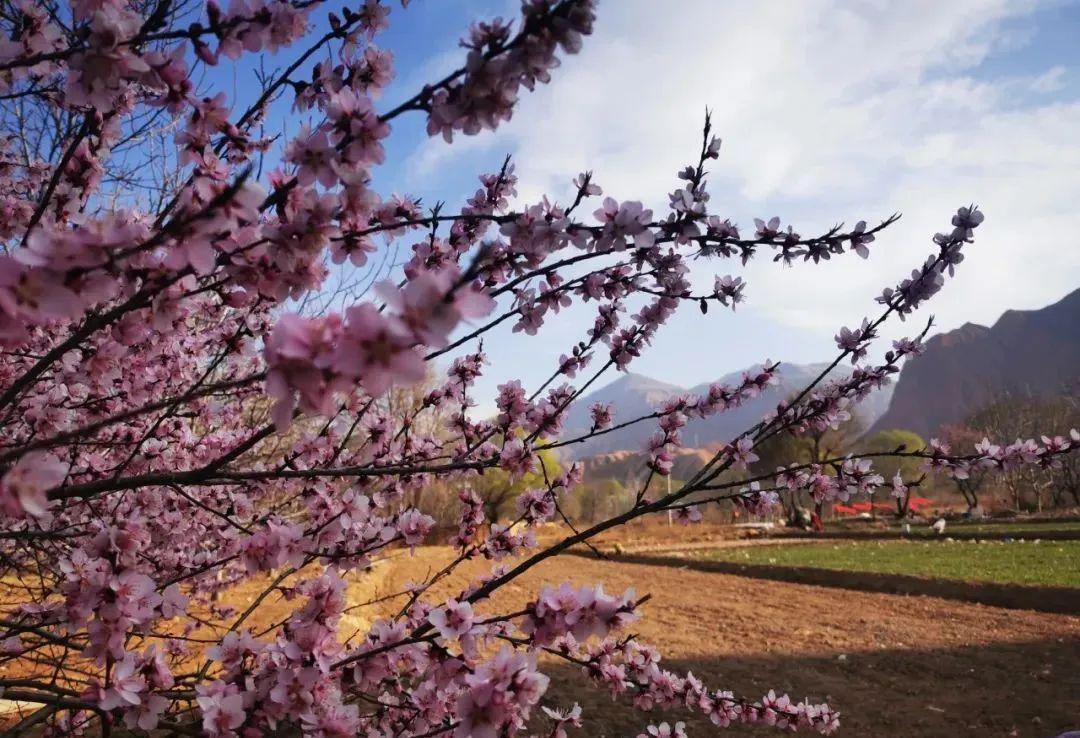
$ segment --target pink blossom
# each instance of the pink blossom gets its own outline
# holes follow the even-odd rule
[[[24,514],[36,517],[45,514],[49,504],[46,495],[47,491],[59,485],[67,476],[69,467],[46,452],[31,452],[22,456],[0,479],[0,507],[9,516],[20,516]]]
[[[547,489],[531,489],[519,494],[516,505],[522,513],[523,518],[528,522],[533,524],[550,519],[556,513],[556,501],[553,493]]]
[[[246,716],[243,698],[234,685],[228,685],[219,680],[196,688],[198,694],[197,701],[203,716],[202,726],[208,738],[233,738],[237,736],[236,730],[245,722]]]
[[[114,667],[109,683],[98,702],[99,707],[104,710],[111,710],[139,705],[142,699],[141,694],[145,689],[145,683],[141,676],[137,674],[134,655],[129,653]]]
[[[894,476],[891,482],[891,495],[899,499],[903,500],[907,495],[909,488],[904,482],[903,478],[899,471]]]
[[[488,314],[494,307],[494,300],[471,285],[456,285],[459,278],[456,269],[444,269],[438,272],[424,271],[408,281],[403,290],[388,282],[383,282],[378,285],[379,294],[410,330],[417,341],[433,347],[442,347],[448,343],[450,332],[463,320],[478,318]]]
[[[641,204],[633,201],[620,203],[609,197],[603,201],[603,207],[595,211],[594,215],[603,227],[603,234],[596,240],[597,248],[605,250],[622,250],[628,245],[627,238],[637,247],[647,247],[652,245],[655,239],[653,232],[648,227],[653,213]]]
[[[428,620],[438,631],[442,637],[448,640],[455,639],[468,633],[472,627],[473,621],[473,614],[471,606],[466,602],[460,602],[450,599],[442,606],[432,611],[428,616]]]
[[[521,439],[512,439],[505,444],[499,456],[499,463],[500,467],[515,477],[519,477],[534,470],[536,463],[535,458],[530,448]]]
[[[597,403],[590,407],[590,414],[593,430],[604,430],[612,426],[614,412],[612,406]]]
[[[745,469],[760,458],[753,452],[754,442],[749,438],[744,437],[737,440],[733,445],[729,444],[727,448],[727,453],[732,460],[736,468]]]
[[[324,131],[313,132],[307,128],[302,128],[298,136],[291,141],[285,152],[285,160],[297,166],[297,177],[301,185],[310,186],[316,182],[326,187],[330,187],[337,183],[338,177],[334,164],[336,153]]]
[[[685,723],[679,721],[673,726],[666,722],[663,722],[658,725],[649,725],[645,733],[639,734],[638,738],[687,738],[687,734],[685,730]]]
[[[139,704],[126,710],[124,714],[124,724],[130,728],[138,728],[145,731],[151,731],[158,727],[161,716],[169,706],[169,700],[159,694],[148,694],[143,696]]]
[[[489,661],[484,663],[473,673],[465,677],[466,690],[458,700],[457,709],[461,720],[454,734],[457,738],[496,738],[501,734],[514,731],[523,725],[546,689],[550,679],[536,671],[535,657],[528,656],[504,647]]]
[[[562,711],[543,706],[542,710],[547,717],[554,723],[554,728],[552,734],[552,738],[567,738],[568,734],[566,728],[571,727],[578,728],[582,726],[582,711],[580,706],[576,703],[568,710]]]
[[[422,357],[412,348],[413,340],[405,325],[398,319],[384,316],[369,302],[348,309],[346,313],[345,323],[341,338],[333,357],[333,368],[343,376],[356,378],[371,395],[384,394],[394,382],[413,383],[423,379],[426,370]]]
[[[332,399],[325,372],[333,363],[333,354],[343,333],[341,322],[335,315],[324,319],[306,319],[286,314],[280,319],[268,339],[264,353],[270,370],[267,379],[267,391],[276,401],[274,412],[275,425],[283,429],[288,427],[295,404],[294,393],[299,394],[301,410],[328,413]]]
[[[435,524],[435,519],[413,508],[405,511],[398,516],[397,526],[407,546],[416,546],[423,542]]]
[[[42,323],[51,318],[71,318],[82,312],[84,306],[78,295],[64,283],[63,275],[42,269],[25,268],[11,257],[0,254],[0,313],[11,319]]]
[[[865,259],[869,257],[869,250],[866,245],[876,240],[874,234],[866,232],[866,221],[859,221],[849,236],[850,240],[851,249],[855,251],[861,258]]]

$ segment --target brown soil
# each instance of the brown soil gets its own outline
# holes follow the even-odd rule
[[[713,687],[755,697],[771,689],[830,703],[842,712],[841,736],[1025,736],[1045,738],[1080,724],[1080,617],[1003,609],[935,598],[869,593],[753,579],[712,572],[563,556],[541,564],[497,596],[502,608],[524,604],[545,582],[603,583],[608,592],[630,588],[653,597],[633,631],[662,650],[668,669],[692,672]],[[651,719],[686,719],[692,735],[713,735],[716,730],[685,715],[650,716],[631,709],[592,688],[578,670],[551,663],[546,670],[555,679],[547,699],[557,705],[580,703],[591,722],[588,736],[636,736]],[[419,551],[414,561],[399,560],[384,585],[401,585],[408,570],[419,575],[446,554],[435,548]],[[769,734],[767,730],[738,728],[728,732],[735,735]],[[460,581],[447,583],[443,591],[454,588]]]
[[[679,672],[691,671],[708,685],[755,698],[770,689],[829,703],[842,712],[841,735],[861,737],[1013,736],[1048,738],[1080,724],[1080,617],[998,608],[931,597],[880,594],[756,579],[671,566],[564,556],[543,563],[497,594],[495,605],[503,612],[521,607],[546,583],[603,584],[610,593],[634,587],[639,595],[653,595],[633,631],[662,650],[666,667]],[[719,731],[687,714],[647,716],[593,688],[579,670],[551,661],[543,668],[554,680],[544,702],[561,707],[580,702],[589,726],[575,735],[591,738],[637,736],[648,722],[686,720],[692,736],[716,735]],[[385,597],[441,568],[451,554],[448,549],[434,547],[399,553],[349,588],[356,604]],[[373,618],[393,612],[402,602],[398,599],[358,608],[349,615],[343,637],[367,628]],[[457,593],[465,579],[489,568],[482,562],[470,562],[467,569],[436,586],[436,594]],[[271,598],[267,620],[277,619],[289,607]],[[770,730],[739,727],[725,732],[732,735],[770,735]]]

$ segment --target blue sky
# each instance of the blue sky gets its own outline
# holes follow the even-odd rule
[[[703,288],[716,274],[734,273],[747,279],[747,303],[735,314],[687,309],[663,329],[652,351],[632,369],[688,387],[762,360],[819,361],[831,358],[835,331],[874,313],[873,297],[922,262],[931,249],[929,237],[946,226],[955,207],[975,201],[988,217],[956,278],[931,305],[940,330],[970,322],[993,323],[1005,309],[1041,308],[1080,285],[1080,3],[1009,0],[764,2],[603,0],[595,33],[580,56],[565,58],[551,85],[525,98],[513,122],[495,133],[446,144],[424,136],[422,115],[396,121],[386,164],[374,173],[380,192],[407,192],[454,205],[474,190],[478,173],[495,169],[506,153],[516,157],[521,202],[532,202],[545,193],[564,198],[576,173],[591,168],[607,194],[660,207],[676,184],[675,172],[695,154],[703,109],[710,107],[725,146],[710,178],[713,210],[747,227],[754,217],[778,215],[807,235],[839,221],[878,220],[900,210],[905,218],[874,244],[871,260],[848,258],[822,266],[779,267],[766,259],[743,268],[734,263],[699,263],[693,279]],[[462,58],[456,43],[471,18],[515,13],[513,2],[430,0],[394,8],[392,28],[377,43],[394,51],[399,76],[380,104],[392,106]],[[479,394],[486,401],[497,383],[515,376],[532,386],[546,378],[558,356],[578,340],[590,313],[571,310],[530,341],[500,333],[485,344],[493,364]],[[302,120],[277,112],[267,126],[294,133]],[[887,335],[906,335],[913,327],[901,324]]]

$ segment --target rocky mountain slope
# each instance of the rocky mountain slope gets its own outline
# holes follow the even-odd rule
[[[581,399],[570,409],[563,436],[570,437],[583,434],[590,425],[588,407],[597,402],[611,404],[615,411],[615,424],[650,413],[673,397],[685,394],[705,395],[708,391],[709,382],[688,389],[638,374],[629,373]],[[826,364],[781,364],[779,371],[780,383],[762,396],[735,409],[703,420],[693,420],[684,429],[682,435],[685,448],[704,448],[725,443],[775,409],[778,402],[803,388],[825,368]],[[656,421],[642,423],[612,432],[565,450],[575,459],[621,451],[637,452],[643,449],[648,438],[656,429]],[[890,392],[888,388],[871,396],[857,407],[857,415],[864,427],[869,427],[887,407]],[[741,380],[742,372],[733,372],[717,380],[729,384],[736,384]],[[829,378],[839,378],[847,375],[847,369],[837,368],[830,373]]]
[[[969,323],[955,330],[928,339],[925,352],[907,363],[901,373],[887,411],[876,422],[871,430],[895,428],[909,429],[925,437],[933,436],[943,424],[962,422],[987,405],[1004,396],[1021,397],[1045,397],[1080,391],[1080,289],[1056,303],[1038,310],[1007,310],[991,328]]]

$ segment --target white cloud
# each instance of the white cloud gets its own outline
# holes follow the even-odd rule
[[[1045,94],[1049,94],[1061,90],[1065,85],[1065,79],[1066,70],[1064,66],[1057,65],[1035,78],[1031,83],[1030,88],[1035,92]]]
[[[1012,54],[1032,36],[1012,21],[1031,16],[1034,3],[999,0],[927,0],[906,2],[817,0],[746,3],[686,0],[676,3],[623,0],[602,3],[596,33],[580,56],[568,58],[552,84],[525,99],[512,122],[497,133],[449,147],[433,140],[415,154],[409,169],[418,180],[460,163],[479,149],[514,152],[524,198],[567,195],[570,177],[591,168],[607,193],[660,206],[676,183],[674,173],[695,155],[706,105],[726,143],[711,179],[712,209],[748,227],[753,216],[777,214],[807,235],[841,220],[878,219],[900,210],[905,217],[875,244],[869,262],[848,258],[824,266],[783,270],[764,260],[745,269],[754,310],[765,319],[826,337],[874,311],[873,297],[922,262],[931,249],[930,236],[946,227],[955,207],[976,201],[988,216],[955,281],[932,304],[943,329],[968,321],[993,322],[1004,309],[1041,307],[1080,285],[1080,176],[1080,100],[1054,100],[1066,71],[1061,65],[1036,78],[987,77],[977,68],[988,56]],[[1017,90],[1043,93],[1030,103]],[[725,263],[715,271],[739,271]]]

